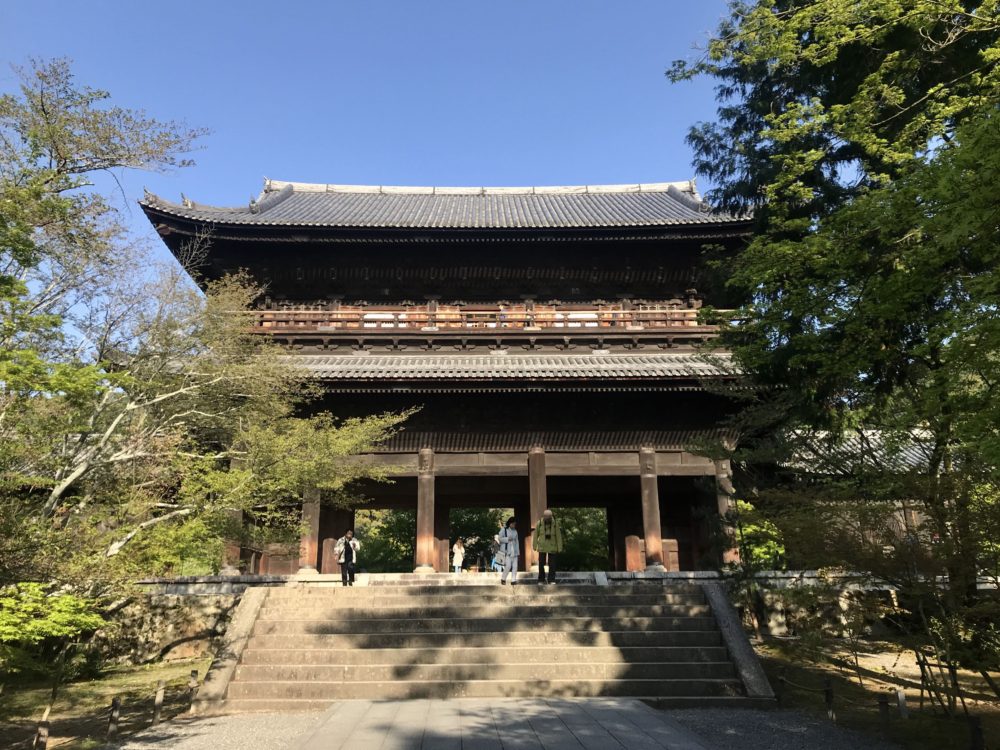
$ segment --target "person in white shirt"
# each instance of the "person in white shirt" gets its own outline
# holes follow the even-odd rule
[[[464,544],[462,538],[458,538],[452,549],[454,572],[457,574],[461,574],[464,561],[465,553]]]
[[[361,546],[359,541],[355,539],[353,530],[349,529],[335,544],[334,552],[341,567],[342,583],[345,587],[354,585],[358,553]]]
[[[501,584],[505,586],[508,573],[512,572],[511,585],[516,585],[516,573],[518,568],[519,554],[519,540],[515,518],[510,517],[498,536],[500,550],[503,556],[503,571],[501,575]]]

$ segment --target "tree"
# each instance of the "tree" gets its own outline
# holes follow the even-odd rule
[[[946,660],[986,670],[1000,663],[991,621],[996,603],[977,586],[977,576],[994,563],[992,519],[1000,494],[996,385],[1000,371],[998,201],[993,186],[999,174],[1000,15],[997,2],[765,0],[735,4],[702,60],[673,67],[674,79],[707,73],[719,81],[718,121],[691,131],[699,172],[718,184],[709,196],[728,210],[754,210],[758,234],[730,265],[729,285],[746,300],[721,340],[756,385],[737,421],[744,435],[734,459],[743,469],[744,493],[783,526],[789,559],[817,559],[868,570],[903,587],[918,634]],[[768,496],[809,498],[811,514],[795,513]],[[907,529],[894,522],[903,504],[917,511]],[[794,530],[805,523],[814,535],[798,546]],[[948,586],[942,590],[928,577],[947,573]]]
[[[65,60],[21,70],[21,92],[0,97],[0,338],[0,527],[10,535],[0,545],[0,583],[54,579],[96,596],[114,593],[138,574],[176,571],[189,561],[193,543],[206,551],[230,534],[233,511],[251,511],[292,536],[301,524],[296,504],[306,487],[318,487],[330,503],[342,502],[347,486],[359,478],[382,478],[382,472],[352,458],[389,435],[405,413],[339,421],[329,414],[303,415],[314,389],[290,358],[252,330],[252,304],[264,291],[242,273],[205,284],[204,294],[176,264],[161,267],[147,261],[141,242],[128,235],[112,202],[95,184],[95,175],[117,169],[165,169],[187,165],[183,157],[201,132],[109,105],[107,93],[77,86]],[[187,252],[197,256],[212,239],[199,236]]]

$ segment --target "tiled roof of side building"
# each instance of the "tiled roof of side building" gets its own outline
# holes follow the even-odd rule
[[[493,354],[489,355],[433,354],[289,355],[313,377],[324,380],[388,380],[401,381],[442,380],[524,380],[547,381],[586,379],[669,379],[716,378],[731,375],[728,359],[725,355],[714,355],[710,358],[694,353],[657,352],[645,354]]]
[[[246,206],[227,208],[198,204],[182,196],[182,203],[171,202],[147,192],[142,204],[146,209],[196,221],[243,225],[366,228],[475,229],[521,229],[595,228],[718,225],[744,221],[748,218],[712,212],[699,195],[693,181],[643,184],[504,188],[362,186],[287,182],[266,180],[263,192]]]

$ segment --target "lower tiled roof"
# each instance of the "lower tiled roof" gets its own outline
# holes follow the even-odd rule
[[[728,360],[720,355],[707,356],[689,352],[652,352],[648,353],[514,354],[468,355],[451,353],[316,355],[295,355],[294,360],[314,377],[324,380],[381,381],[468,380],[548,381],[597,379],[602,380],[631,380],[713,378],[729,375]]]

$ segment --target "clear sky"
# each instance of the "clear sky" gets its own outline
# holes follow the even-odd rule
[[[296,181],[410,185],[534,185],[650,182],[687,179],[694,175],[684,133],[694,121],[711,118],[714,108],[710,81],[671,85],[663,74],[673,59],[694,57],[725,10],[725,0],[316,0],[127,2],[100,0],[0,0],[0,49],[5,63],[24,63],[29,57],[69,56],[81,82],[111,91],[115,102],[212,130],[194,157],[198,165],[167,175],[133,175],[124,181],[129,200],[140,197],[143,185],[174,201],[182,191],[196,201],[225,205],[243,204],[260,190],[263,176]],[[16,82],[7,64],[0,67],[0,89],[9,91]]]

